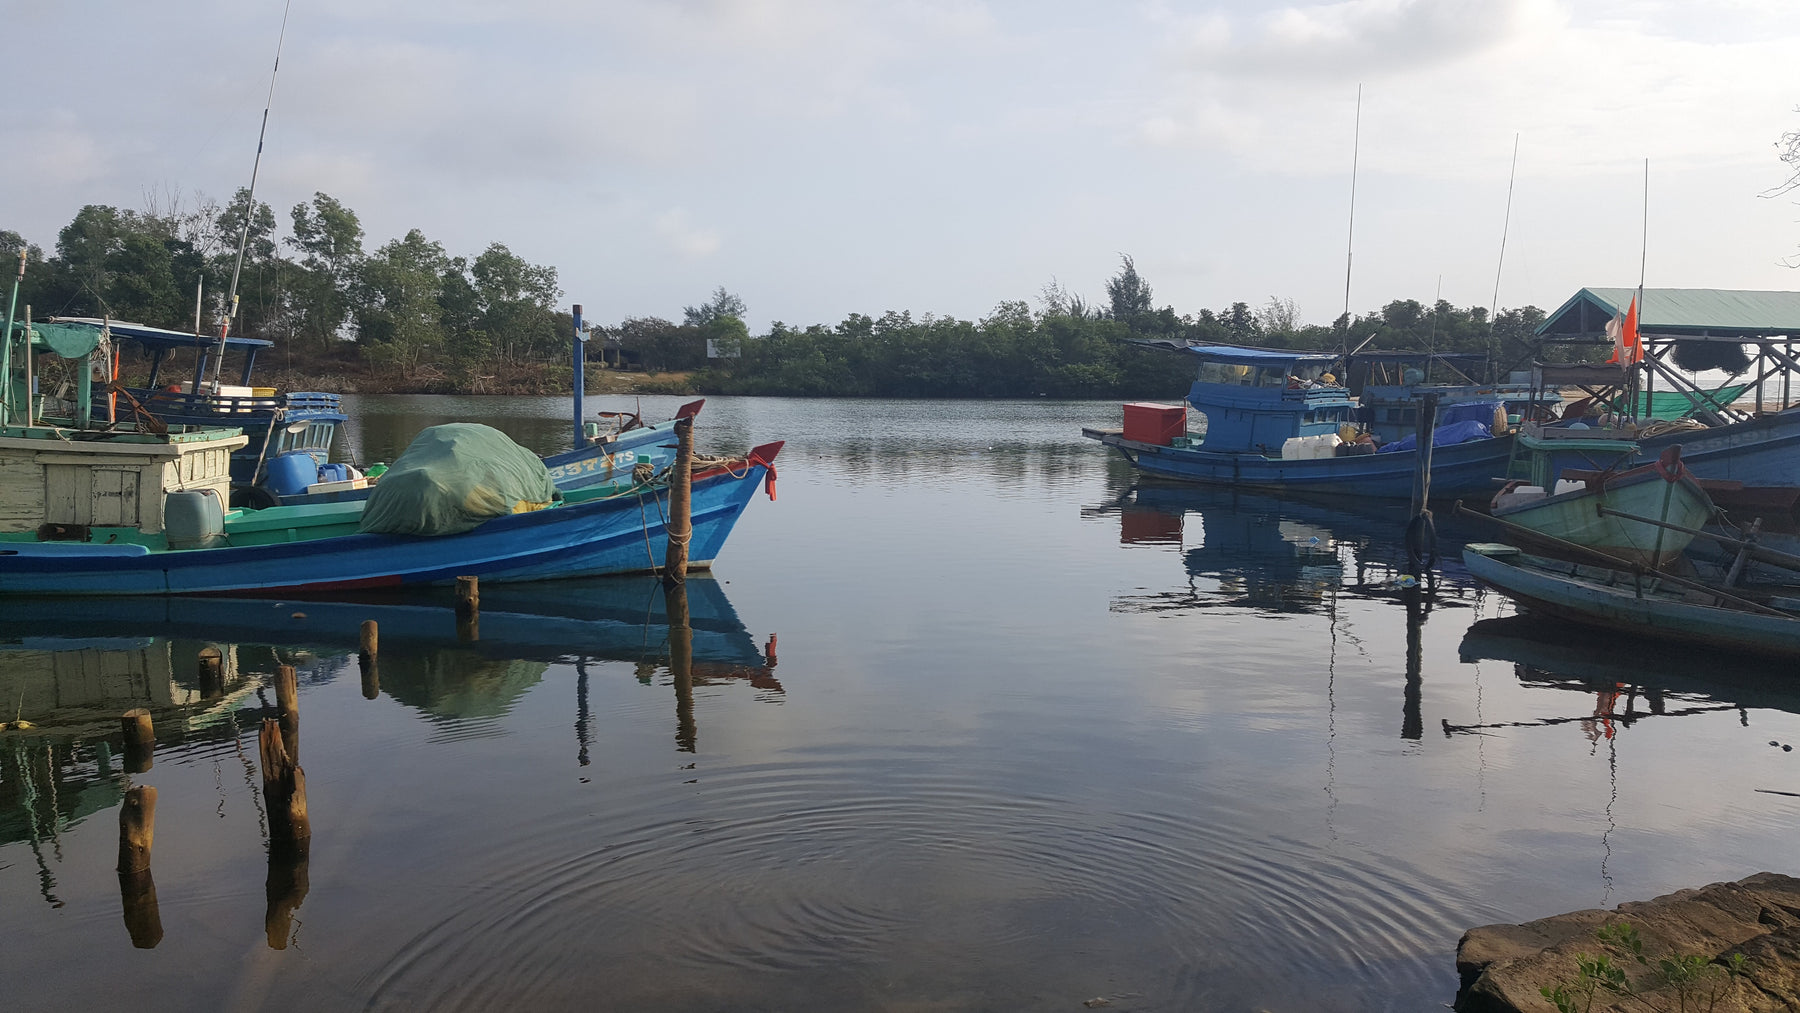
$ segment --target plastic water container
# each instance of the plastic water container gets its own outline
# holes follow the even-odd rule
[[[346,481],[353,477],[350,466],[344,463],[330,463],[318,466],[317,475],[317,482],[337,482]]]
[[[279,496],[298,495],[304,493],[308,487],[318,481],[319,467],[311,454],[304,452],[292,452],[278,456],[267,462],[266,485]]]
[[[1569,492],[1587,489],[1587,483],[1583,480],[1558,479],[1555,483],[1553,495],[1560,495]]]
[[[223,507],[214,489],[173,491],[167,494],[164,503],[164,524],[165,536],[171,548],[180,549],[205,548],[223,534]]]
[[[1281,452],[1281,460],[1297,460],[1306,458],[1309,454],[1305,437],[1293,437],[1284,441]]]

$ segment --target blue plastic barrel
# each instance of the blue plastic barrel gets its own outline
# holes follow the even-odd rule
[[[307,488],[318,480],[318,466],[311,454],[304,452],[291,452],[275,457],[267,463],[265,484],[278,495],[283,496],[303,494]]]

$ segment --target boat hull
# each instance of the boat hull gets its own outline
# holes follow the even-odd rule
[[[1599,550],[1632,563],[1658,568],[1681,555],[1693,538],[1691,534],[1599,512],[1596,505],[1697,530],[1707,523],[1714,511],[1710,498],[1690,477],[1682,476],[1672,483],[1664,480],[1651,468],[1643,473],[1617,477],[1603,487],[1583,489],[1492,510],[1493,516],[1555,539]]]
[[[1615,585],[1573,575],[1574,564],[1560,564],[1554,571],[1525,556],[1516,562],[1494,557],[1471,547],[1464,550],[1464,563],[1470,574],[1527,610],[1588,626],[1669,641],[1786,657],[1800,657],[1800,617],[1790,618],[1693,603],[1652,590],[1640,595],[1628,577]]]
[[[79,595],[280,594],[443,584],[468,574],[487,581],[510,582],[654,571],[660,567],[666,541],[667,491],[644,491],[494,519],[462,534],[432,537],[360,534],[261,545],[147,553],[142,546],[23,542],[0,544],[0,595],[75,596]],[[761,462],[735,473],[723,468],[696,475],[692,486],[690,566],[710,565],[768,470]]]
[[[1163,446],[1127,440],[1113,431],[1086,429],[1083,434],[1118,450],[1145,474],[1174,480],[1315,495],[1341,495],[1389,499],[1410,499],[1418,460],[1418,451],[1306,460],[1281,460],[1255,455]],[[1507,436],[1433,448],[1430,489],[1434,498],[1479,497],[1484,500],[1496,488],[1495,479],[1505,471],[1514,439]]]
[[[1697,478],[1740,481],[1749,486],[1800,487],[1800,407],[1746,421],[1704,430],[1678,431],[1639,441],[1638,463],[1649,463],[1669,446],[1680,445],[1683,462]]]

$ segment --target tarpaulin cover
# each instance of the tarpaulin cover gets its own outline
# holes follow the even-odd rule
[[[359,530],[366,533],[441,535],[463,533],[492,518],[543,508],[554,498],[554,485],[542,460],[494,428],[474,423],[454,423],[425,428],[380,478],[364,509]]]
[[[1479,421],[1469,420],[1438,427],[1434,430],[1432,442],[1433,447],[1448,446],[1492,437],[1488,426]],[[1413,433],[1378,448],[1379,453],[1401,452],[1414,449],[1417,444],[1417,434]]]

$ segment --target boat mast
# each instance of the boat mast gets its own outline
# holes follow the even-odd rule
[[[1361,86],[1359,82],[1357,91],[1355,121],[1353,136],[1353,152],[1347,242],[1345,295],[1343,317],[1343,329],[1340,342],[1340,355],[1345,358],[1349,354],[1348,339],[1350,320],[1351,275],[1353,257],[1354,211],[1357,171],[1359,156]]]
[[[1498,296],[1504,259],[1504,255],[1510,224],[1510,211],[1516,179],[1516,165],[1520,135],[1516,131],[1505,211],[1503,218],[1503,229],[1496,269],[1496,278],[1490,312],[1488,342],[1488,359],[1489,379],[1493,382],[1499,381],[1497,359],[1498,350],[1495,340],[1495,331]]]
[[[285,27],[292,0],[286,0],[273,68],[246,201],[238,248],[229,290],[225,318],[222,323],[216,353],[213,387],[216,392],[220,382],[230,324],[237,312],[239,303],[238,286],[247,246],[248,233],[255,206],[254,195],[275,83],[279,68],[279,59],[285,36]]]

